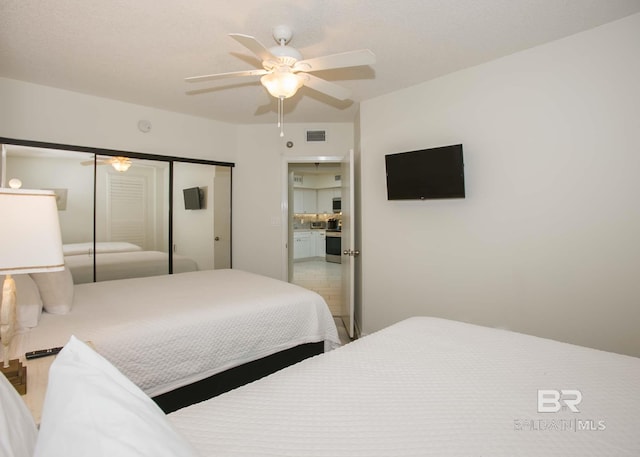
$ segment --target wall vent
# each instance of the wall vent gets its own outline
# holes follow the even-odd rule
[[[307,130],[306,133],[306,141],[309,142],[326,142],[326,131],[324,130]]]

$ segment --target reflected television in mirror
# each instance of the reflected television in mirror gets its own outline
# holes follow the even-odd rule
[[[202,195],[200,187],[194,187],[190,188],[183,189],[184,201],[185,206],[185,210],[198,210],[203,208]]]

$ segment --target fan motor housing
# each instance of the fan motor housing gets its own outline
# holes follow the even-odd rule
[[[296,49],[290,46],[275,46],[268,49],[272,54],[279,59],[281,63],[288,65],[294,65],[296,61],[302,60],[302,56],[300,52]]]

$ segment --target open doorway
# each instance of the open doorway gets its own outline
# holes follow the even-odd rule
[[[325,299],[334,317],[341,318],[344,311],[341,260],[341,231],[342,227],[341,194],[342,190],[341,165],[340,161],[318,161],[316,162],[292,162],[288,164],[289,186],[289,208],[288,225],[291,233],[289,247],[289,281],[318,293]]]

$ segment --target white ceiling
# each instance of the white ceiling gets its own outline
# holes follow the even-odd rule
[[[314,74],[353,90],[353,102],[338,102],[305,87],[285,103],[285,122],[352,122],[358,102],[588,29],[640,11],[640,0],[162,0],[1,0],[0,5],[0,76],[233,123],[275,123],[277,105],[253,77],[190,84],[183,81],[187,76],[260,68],[258,60],[246,49],[226,35],[233,32],[253,35],[267,47],[274,45],[270,29],[279,24],[289,25],[295,32],[291,44],[307,58],[365,48],[371,49],[377,56],[376,65],[320,72]]]

